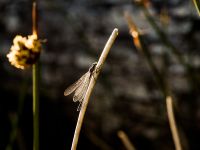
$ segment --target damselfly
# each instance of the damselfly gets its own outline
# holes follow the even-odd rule
[[[79,101],[80,102],[78,107],[77,110],[79,111],[81,107],[82,103],[83,100],[87,91],[91,78],[94,72],[95,68],[97,64],[96,61],[95,64],[94,62],[90,68],[89,68],[88,72],[87,72],[78,80],[70,86],[64,91],[64,96],[67,96],[74,92],[75,92],[73,97],[73,101],[75,102]]]

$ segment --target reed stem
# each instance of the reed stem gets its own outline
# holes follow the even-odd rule
[[[100,71],[103,65],[110,50],[118,34],[118,29],[114,29],[104,48],[97,64],[96,67],[98,70],[94,75],[94,77],[92,77],[88,88],[82,104],[82,106],[79,115],[75,131],[72,144],[71,150],[76,150],[77,145],[80,133],[80,132],[83,122],[84,117],[89,100],[91,94],[95,84]]]

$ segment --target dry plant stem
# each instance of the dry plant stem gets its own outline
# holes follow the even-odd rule
[[[178,132],[175,119],[173,109],[173,102],[171,97],[169,95],[166,99],[167,111],[169,121],[170,127],[172,134],[174,142],[176,149],[177,150],[182,150],[182,148],[179,135]]]
[[[168,95],[169,91],[169,90],[166,84],[164,79],[156,67],[151,56],[150,51],[144,42],[144,41],[136,25],[131,17],[127,11],[124,15],[126,19],[130,30],[130,34],[132,35],[133,39],[133,41],[138,51],[142,53],[146,59],[149,66],[151,70],[154,75],[156,81],[158,85],[164,96],[165,98]]]
[[[37,63],[33,65],[32,70],[33,86],[33,150],[39,150],[39,106],[38,89],[38,63]],[[37,35],[37,27],[36,23],[37,25],[36,14],[36,2],[33,2],[32,15],[33,28],[32,30],[34,31],[32,31],[34,35]]]
[[[96,68],[99,70],[94,73],[94,77],[92,77],[88,88],[82,104],[82,107],[80,111],[76,127],[72,144],[71,150],[76,150],[77,145],[80,132],[83,121],[83,120],[86,110],[89,100],[91,94],[95,84],[100,71],[103,65],[110,50],[118,34],[118,29],[114,29],[104,48],[102,53],[96,66]]]
[[[199,90],[199,87],[200,83],[199,79],[194,75],[196,74],[193,74],[193,70],[191,65],[184,60],[184,58],[181,53],[172,43],[168,38],[164,31],[160,28],[154,20],[150,13],[146,7],[142,7],[144,14],[147,19],[147,20],[153,28],[160,38],[161,40],[169,49],[176,57],[182,65],[186,68],[188,76],[188,80],[192,86],[193,90],[195,90],[198,94]]]
[[[126,148],[128,150],[136,150],[136,149],[131,142],[125,132],[120,130],[119,132],[118,130],[118,137],[119,137]]]

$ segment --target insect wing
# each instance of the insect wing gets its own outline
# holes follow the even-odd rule
[[[80,110],[82,106],[82,102],[84,98],[88,88],[90,82],[90,78],[89,77],[87,82],[86,80],[86,84],[85,82],[82,92],[81,91],[80,95],[76,96],[79,98],[77,100],[80,102],[78,106],[77,111],[81,111]]]
[[[69,95],[73,92],[81,85],[82,85],[82,83],[84,80],[87,73],[85,74],[78,80],[70,86],[64,91],[64,96],[68,96]]]
[[[73,99],[74,102],[79,101],[80,103],[83,99],[87,90],[89,84],[90,78],[90,72],[87,72],[85,75],[85,77],[83,81],[80,86],[76,89]]]

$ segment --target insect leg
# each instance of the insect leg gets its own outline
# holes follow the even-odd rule
[[[82,107],[82,102],[81,100],[77,108],[77,111],[80,111]]]
[[[99,73],[102,65],[101,64],[98,68],[96,67],[92,73],[92,75],[95,81],[97,80],[95,76],[95,74]]]

